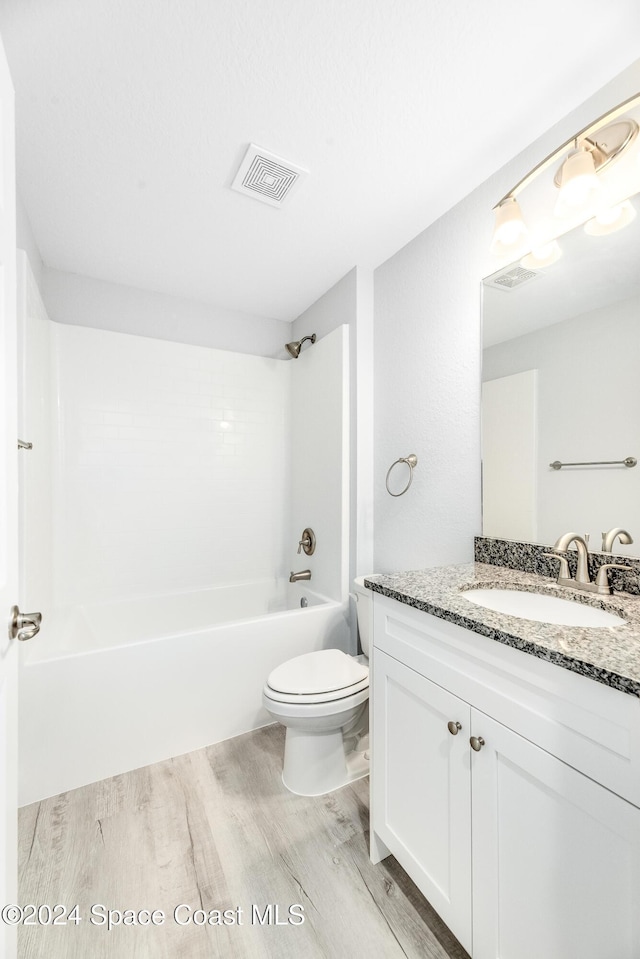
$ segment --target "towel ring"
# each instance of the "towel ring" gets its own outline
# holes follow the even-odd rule
[[[410,454],[406,457],[401,457],[392,464],[387,473],[385,482],[387,491],[391,496],[398,497],[406,493],[411,485],[413,478],[413,471],[417,464],[418,460],[416,454]],[[409,479],[404,489],[397,493],[392,492],[389,486],[389,477],[394,467],[402,462],[409,466]]]

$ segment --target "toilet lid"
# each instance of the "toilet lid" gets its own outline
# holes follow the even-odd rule
[[[324,693],[352,686],[368,677],[368,668],[339,650],[333,649],[314,652],[296,657],[282,664],[272,671],[267,680],[267,685],[272,689],[282,693],[297,694],[313,694]]]

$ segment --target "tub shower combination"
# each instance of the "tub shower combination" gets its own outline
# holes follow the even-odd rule
[[[19,255],[18,309],[20,336],[20,436],[30,443],[20,458],[20,608],[43,611],[40,635],[20,645],[19,746],[19,804],[23,805],[221,741],[274,721],[261,700],[266,677],[287,659],[325,649],[348,651],[354,643],[349,624],[345,542],[348,534],[348,327],[339,327],[316,341],[315,333],[282,346],[284,363],[277,359],[51,322],[24,254]],[[301,561],[288,582],[290,549],[297,540]],[[316,536],[305,524],[312,515],[323,546],[312,559]]]
[[[261,704],[265,677],[285,659],[326,648],[348,649],[347,605],[309,591],[307,582],[293,584],[264,580],[240,585],[82,607],[51,613],[42,628],[47,641],[25,644],[20,697],[21,721],[21,748],[30,759],[20,785],[20,803],[27,803],[220,741],[273,721]],[[55,708],[42,709],[42,704],[51,702],[55,690]]]

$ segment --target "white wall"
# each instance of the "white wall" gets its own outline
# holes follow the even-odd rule
[[[266,358],[52,323],[58,427],[54,501],[55,598],[58,605],[71,605],[245,581],[284,572],[284,538],[290,486],[289,408],[290,364]]]
[[[640,61],[553,128],[379,268],[375,274],[375,541],[374,564],[377,570],[398,570],[472,560],[474,535],[481,533],[480,495],[480,280],[501,266],[488,253],[492,228],[491,208],[525,173],[574,133],[640,88]],[[391,462],[413,451],[419,460],[413,485],[406,495],[394,500],[386,492],[383,479]]]
[[[291,339],[291,323],[224,309],[192,300],[179,298],[56,270],[44,269],[42,281],[43,296],[50,318],[56,322],[89,327],[263,356],[286,358],[284,344]]]
[[[619,526],[627,528],[637,541],[633,546],[615,548],[637,556],[640,537],[640,469],[615,468],[550,470],[549,464],[554,461],[619,460],[631,455],[640,458],[639,430],[640,416],[640,392],[638,388],[638,326],[640,315],[640,297],[636,296],[491,347],[484,351],[483,378],[489,381],[536,367],[538,371],[538,450],[536,469],[538,532],[535,540],[549,545],[569,529],[592,534],[590,545],[597,550],[601,546],[600,532]],[[510,538],[518,538],[514,532],[502,532]]]
[[[354,268],[303,312],[291,325],[291,340],[297,340],[315,332],[319,340],[340,325],[350,325],[355,323],[357,295],[357,269]],[[310,347],[308,343],[303,346],[303,351],[307,351]]]
[[[292,376],[291,436],[292,456],[290,517],[292,524],[291,546],[289,554],[292,570],[312,569],[311,588],[335,600],[346,600],[348,589],[349,529],[349,408],[348,375],[349,368],[348,326],[341,326],[325,336],[288,365]],[[311,526],[317,537],[316,551],[312,556],[296,552],[302,531]]]
[[[359,267],[357,271],[356,337],[351,339],[352,469],[351,512],[351,537],[352,541],[350,577],[370,574],[374,569],[374,398],[374,295],[373,272]]]
[[[375,542],[374,565],[376,571],[401,570],[472,560],[472,535],[480,529],[479,379],[480,375],[479,274],[476,278],[468,265],[478,261],[480,250],[467,229],[468,210],[461,204],[375,272],[374,414],[375,432]],[[405,495],[393,499],[385,489],[385,475],[393,462],[412,453],[419,458],[412,485]]]
[[[29,218],[19,192],[16,195],[16,240],[18,249],[24,251],[28,259],[37,288],[41,287],[44,267],[42,259]]]

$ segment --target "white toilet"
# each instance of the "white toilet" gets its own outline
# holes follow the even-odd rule
[[[372,613],[372,594],[363,585],[364,577],[359,577],[353,584],[363,656],[352,657],[336,649],[321,650],[290,659],[272,671],[263,689],[263,705],[272,716],[286,727],[284,761],[282,777],[284,785],[295,794],[313,796],[329,792],[368,774],[368,739],[369,655]]]

